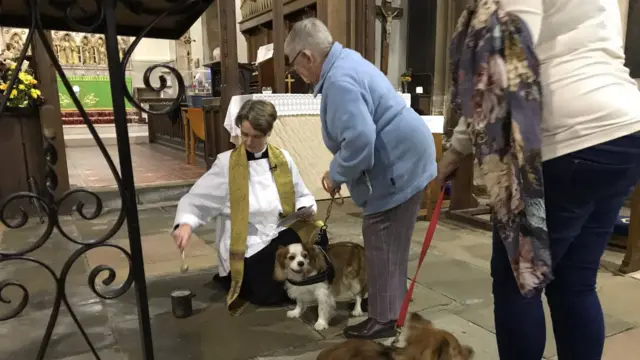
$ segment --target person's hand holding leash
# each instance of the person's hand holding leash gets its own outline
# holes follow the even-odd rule
[[[340,187],[342,186],[336,186],[330,176],[330,172],[328,171],[327,170],[322,178],[322,182],[324,190],[332,196],[332,197],[336,195],[340,192]]]
[[[445,183],[452,178],[460,163],[465,156],[463,154],[452,148],[445,152],[441,158],[438,162],[438,173],[436,179],[437,183],[441,186],[444,186]]]

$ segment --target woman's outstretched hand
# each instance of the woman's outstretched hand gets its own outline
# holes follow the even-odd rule
[[[441,158],[438,162],[438,172],[436,180],[440,186],[444,186],[449,179],[453,176],[459,165],[461,161],[465,156],[459,152],[454,149],[450,149],[443,154]]]
[[[187,224],[182,224],[171,234],[174,240],[178,249],[183,250],[187,247],[190,237],[192,233],[192,229],[191,225]]]

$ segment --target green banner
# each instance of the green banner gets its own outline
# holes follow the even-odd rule
[[[112,110],[112,103],[110,83],[110,78],[107,76],[70,76],[68,79],[82,104],[85,110]],[[77,110],[60,78],[57,81],[59,93],[61,110]],[[125,79],[129,91],[132,91],[132,79],[128,75]],[[132,107],[125,99],[125,104],[127,109],[131,109]]]

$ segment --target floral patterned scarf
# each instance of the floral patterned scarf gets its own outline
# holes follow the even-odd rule
[[[467,121],[468,133],[474,148],[475,158],[481,169],[489,192],[494,227],[506,248],[516,280],[523,295],[530,296],[552,280],[552,265],[546,221],[541,152],[541,94],[539,76],[539,64],[529,30],[520,18],[503,10],[499,0],[478,0],[465,10],[459,20],[450,49],[452,80],[451,107]]]

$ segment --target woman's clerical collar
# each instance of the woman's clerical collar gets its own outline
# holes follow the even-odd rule
[[[268,148],[265,147],[265,148],[262,152],[254,153],[247,150],[246,149],[247,159],[248,161],[257,160],[268,158]]]

